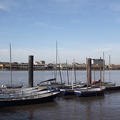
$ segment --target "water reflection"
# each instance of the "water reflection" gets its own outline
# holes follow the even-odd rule
[[[96,119],[100,120],[103,120],[103,116],[101,115],[104,115],[105,111],[104,106],[105,108],[105,103],[104,103],[106,98],[104,96],[88,97],[80,97],[70,96],[66,96],[61,98],[63,100],[61,101],[67,102],[67,107],[69,103],[70,107],[70,110],[68,111],[72,110],[71,115],[71,116],[73,119],[77,119],[78,120],[79,117],[79,119],[90,120]]]
[[[24,119],[27,120],[31,120],[36,119],[40,120],[40,118],[39,118],[42,114],[44,110],[52,109],[53,108],[58,105],[56,101],[53,101],[53,102],[38,104],[31,105],[21,106],[7,107],[0,109],[0,114],[1,118],[6,119],[8,119],[15,120],[13,119],[18,120]],[[37,117],[38,115],[38,119]]]
[[[79,97],[72,95],[74,96],[64,96],[56,98],[53,102],[41,104],[30,105],[26,106],[12,107],[8,107],[0,109],[0,114],[1,118],[5,119],[18,120],[24,119],[27,120],[66,120],[64,119],[71,120],[97,120],[113,120],[113,116],[114,118],[114,120],[119,120],[120,118],[119,114],[120,106],[119,104],[120,100],[120,93],[118,92],[115,93],[105,94],[105,96],[87,97]]]

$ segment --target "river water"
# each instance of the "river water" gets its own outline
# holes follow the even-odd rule
[[[64,96],[58,97],[52,102],[40,104],[24,106],[8,107],[4,108],[0,108],[0,120],[66,120],[116,120],[120,120],[120,91],[116,91],[112,92],[106,92],[104,96],[88,97],[84,97],[80,98],[76,96]],[[12,74],[12,82],[15,83],[23,83],[24,86],[28,86],[28,71],[13,71]],[[54,71],[34,71],[34,85],[35,85],[41,81],[49,79],[54,77]],[[105,71],[104,76],[101,77],[106,81],[108,81],[115,82],[116,84],[120,84],[120,71],[118,70],[111,71]],[[10,76],[10,71],[0,71],[0,86],[3,84],[10,83],[10,79],[11,75]],[[86,71],[82,71],[78,70],[77,72],[76,70],[76,77],[77,81],[87,82],[86,81]],[[62,71],[62,81],[67,83],[67,76],[66,71]],[[96,80],[100,79],[100,72],[96,70],[95,74],[95,78]],[[73,77],[74,76],[72,71],[69,71],[69,78],[70,82]],[[59,71],[56,80],[60,82]],[[92,75],[92,79],[94,79],[94,75]]]

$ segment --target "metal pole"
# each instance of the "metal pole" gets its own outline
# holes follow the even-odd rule
[[[101,61],[102,63],[101,58],[100,56],[100,79],[102,82],[102,78],[101,67]]]
[[[33,87],[33,56],[31,54],[29,57],[29,67],[28,65],[29,69],[28,67],[29,71],[29,87]]]
[[[104,51],[103,54],[103,83],[104,85],[105,75],[105,64],[104,55]]]
[[[109,54],[109,83],[111,80],[111,76],[110,72],[111,68],[111,56]]]
[[[68,85],[69,83],[69,78],[68,67],[67,61],[66,59],[66,65],[67,73]]]
[[[57,57],[58,53],[57,46],[57,40],[56,43],[56,64],[55,68],[56,66],[56,72],[55,77],[57,80]],[[56,80],[55,81],[56,83]]]
[[[60,65],[59,66],[59,70],[61,83],[62,85],[62,77]]]

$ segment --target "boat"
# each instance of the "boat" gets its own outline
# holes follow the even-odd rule
[[[97,96],[103,96],[104,95],[105,87],[103,86],[95,86],[97,85],[92,86],[88,86],[90,84],[91,76],[91,58],[87,59],[87,86],[88,87],[78,88],[74,89],[75,94],[80,97],[84,97]]]
[[[108,91],[120,90],[120,85],[116,85],[114,86],[107,86],[106,85],[105,90]]]
[[[71,88],[62,88],[64,89],[60,89],[60,93],[63,95],[75,95],[74,90]]]
[[[6,85],[2,85],[2,88],[14,89],[18,88],[22,88],[24,86],[21,84],[4,84]]]
[[[30,88],[23,88],[16,90],[6,90],[0,91],[0,107],[18,106],[25,105],[37,104],[42,103],[49,102],[56,98],[59,94],[59,92],[55,92],[51,90],[43,90],[38,87],[34,87]]]
[[[75,95],[74,89],[86,87],[86,84],[85,83],[77,82],[78,83],[73,83],[73,86],[72,84],[66,85],[62,88],[60,89],[60,93],[63,95]]]
[[[72,84],[69,83],[69,78],[68,80],[68,84],[64,86],[64,87],[60,89],[60,93],[63,95],[75,95],[74,88],[77,88],[84,87],[84,83],[78,82],[76,82],[76,77],[75,66],[75,62],[73,62],[73,68],[72,66],[74,75],[72,77]],[[73,78],[75,82],[74,84],[73,82]],[[67,70],[67,74],[68,76],[68,72]]]
[[[101,86],[99,85],[104,86],[105,86],[105,91],[109,91],[120,90],[120,85],[115,84],[117,83],[111,82],[103,82],[105,83],[98,81],[93,81],[92,83],[92,87],[93,85],[98,86],[96,85]]]
[[[109,91],[120,90],[120,85],[117,84],[112,82],[105,82],[104,84],[106,92],[107,91]]]
[[[109,54],[109,82],[105,82],[104,84],[106,88],[106,91],[109,91],[120,90],[120,85],[115,84],[117,83],[111,82],[111,73],[110,75],[111,71],[111,61],[110,63],[111,59],[111,56]]]
[[[64,87],[65,83],[62,82],[62,78],[60,66],[59,65],[59,70],[61,82],[56,82],[57,78],[57,59],[58,55],[57,44],[57,40],[56,42],[56,63],[55,70],[55,74],[54,78],[53,78],[46,80],[42,81],[36,85],[39,86],[43,86],[48,88],[46,89],[54,89],[54,91],[59,91],[59,89]]]
[[[64,86],[65,84],[66,83],[62,83],[56,82],[56,78],[52,78],[47,80],[41,81],[41,82],[37,84],[37,86],[42,87],[46,87],[49,88],[47,87],[56,88],[60,88]]]
[[[92,84],[93,85],[97,85],[101,86],[99,85],[105,86],[105,91],[109,91],[120,90],[120,85],[115,84],[117,83],[111,82],[111,77],[110,70],[111,72],[111,68],[110,64],[111,66],[110,58],[110,54],[109,56],[109,81],[108,82],[104,82],[103,80],[103,82],[100,80],[96,81],[98,80],[93,81]],[[104,68],[104,67],[103,66],[103,68]],[[103,70],[104,72],[104,69]],[[104,76],[103,75],[103,77],[104,77]]]
[[[74,90],[75,94],[80,97],[84,97],[95,96],[103,96],[104,95],[105,87],[101,86],[103,87],[96,87],[92,88],[92,87],[78,88]]]

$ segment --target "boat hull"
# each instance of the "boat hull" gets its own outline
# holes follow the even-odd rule
[[[12,88],[13,89],[18,88],[22,88],[24,86],[22,85],[12,85],[6,84],[8,85],[2,85],[2,88],[6,88],[11,89]]]
[[[75,94],[80,97],[84,97],[97,96],[103,96],[104,94],[104,89],[102,90],[82,90],[84,91],[80,90],[75,90]]]
[[[120,86],[106,86],[105,89],[107,91],[109,91],[120,90]]]
[[[70,89],[60,89],[60,93],[63,95],[75,95],[75,94],[74,90]]]
[[[20,99],[16,100],[18,99],[12,100],[0,100],[0,107],[6,107],[11,106],[15,106],[28,105],[42,103],[53,101],[53,99],[55,99],[59,94],[59,92],[57,92],[57,93],[49,95],[49,96],[42,97],[30,99]]]

